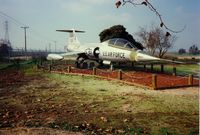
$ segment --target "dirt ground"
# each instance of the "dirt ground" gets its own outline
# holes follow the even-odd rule
[[[198,95],[200,90],[200,88],[198,87],[186,87],[188,88],[183,88],[173,89],[161,90],[165,93],[167,93],[177,95],[183,95],[181,96],[186,95]]]
[[[21,127],[17,128],[14,128],[0,129],[0,135],[82,135],[82,133],[74,132],[63,131],[47,128],[30,128]]]
[[[30,135],[41,134],[47,135],[67,134],[71,135],[84,133],[89,134],[129,134],[133,133],[144,134],[180,134],[184,133],[188,134],[193,133],[198,133],[199,129],[199,87],[155,91],[137,87],[125,85],[115,81],[100,80],[96,78],[80,76],[70,76],[37,72],[31,70],[23,71],[11,70],[13,71],[0,72],[0,134],[17,134],[26,134]]]

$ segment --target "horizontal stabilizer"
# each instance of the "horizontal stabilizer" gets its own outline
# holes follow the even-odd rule
[[[71,33],[72,32],[81,33],[85,33],[85,31],[76,30],[70,29],[72,30],[57,30],[55,31],[62,32],[67,32]]]

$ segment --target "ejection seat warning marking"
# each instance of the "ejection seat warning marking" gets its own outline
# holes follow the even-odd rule
[[[124,59],[125,58],[125,54],[124,53],[116,52],[103,52],[103,56],[113,57],[118,58],[123,58]]]

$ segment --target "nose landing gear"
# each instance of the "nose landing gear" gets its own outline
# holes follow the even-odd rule
[[[86,59],[87,58],[82,57],[78,57],[76,61],[76,66],[77,68],[81,68],[83,64]]]
[[[88,69],[92,69],[94,67],[98,67],[99,65],[99,63],[98,62],[94,60],[90,60],[86,57],[79,56],[76,61],[76,67],[79,68]]]

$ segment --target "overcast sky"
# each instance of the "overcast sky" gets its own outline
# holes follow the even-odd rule
[[[5,34],[4,25],[6,19],[9,23],[9,34],[10,40],[14,48],[22,48],[24,45],[24,31],[20,27],[25,25],[30,27],[27,31],[27,49],[44,49],[49,46],[50,42],[52,45],[52,49],[54,49],[54,41],[57,41],[57,49],[63,49],[67,42],[68,33],[59,33],[54,30],[59,29],[69,29],[73,28],[86,31],[86,34],[77,34],[80,41],[85,43],[90,42],[99,42],[99,34],[102,30],[112,26],[120,24],[125,26],[128,32],[133,35],[136,40],[138,38],[134,34],[140,29],[138,28],[144,26],[148,27],[154,24],[159,26],[160,21],[157,16],[144,6],[139,6],[135,7],[132,5],[128,4],[117,9],[115,5],[116,0],[0,0],[0,12],[2,12],[13,18],[6,17],[0,13],[0,38],[4,38],[4,32]],[[176,34],[177,38],[173,50],[181,48],[188,49],[193,44],[200,45],[200,0],[149,0],[162,15],[164,21],[167,26],[174,30],[181,30],[186,24],[186,28],[183,32]]]

